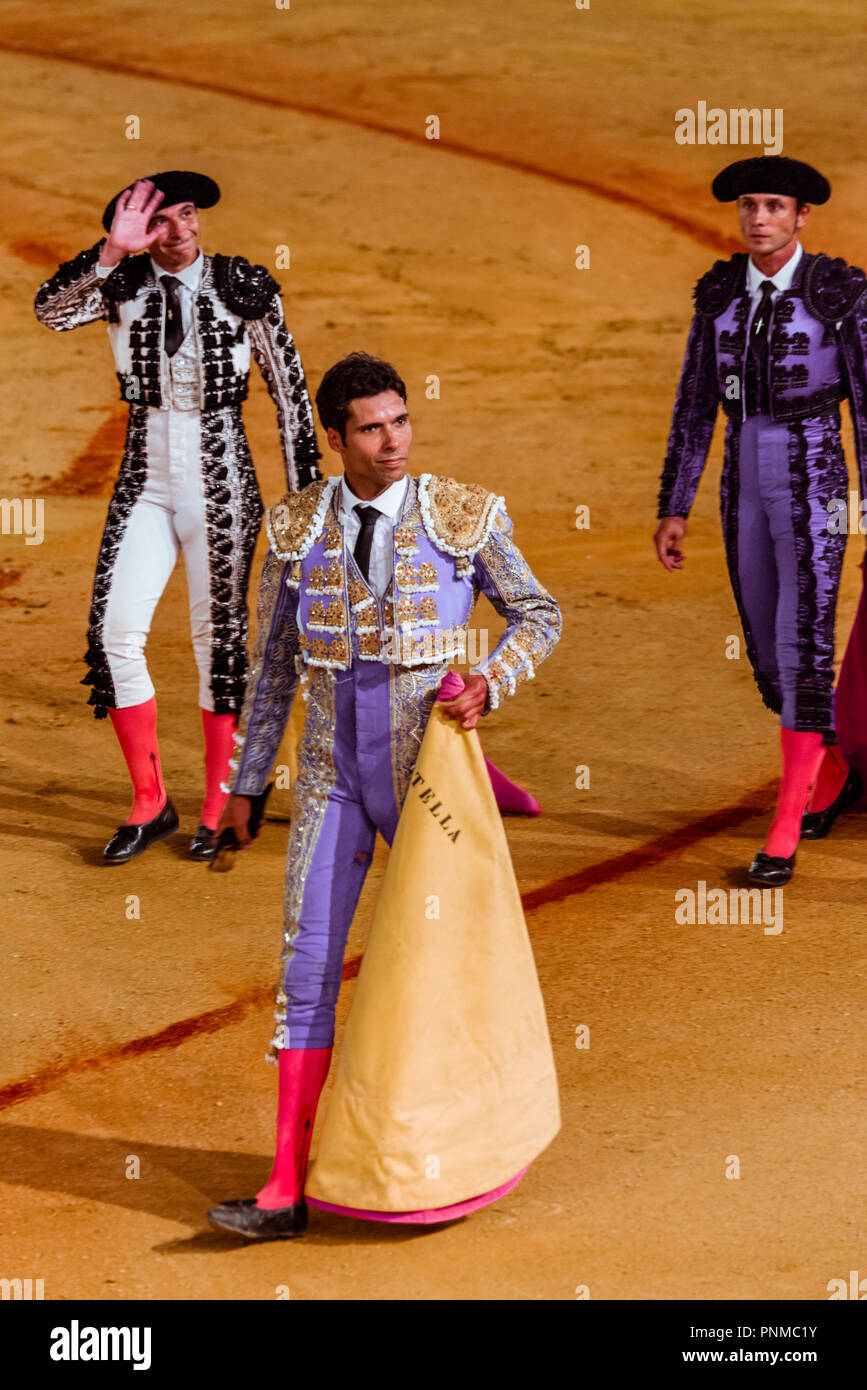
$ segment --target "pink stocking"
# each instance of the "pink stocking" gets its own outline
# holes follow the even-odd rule
[[[153,698],[141,704],[108,711],[132,780],[134,797],[132,809],[127,819],[126,824],[141,824],[152,820],[167,802],[167,796],[163,785],[156,733],[157,701]]]
[[[212,830],[216,828],[228,797],[221,789],[221,783],[227,782],[229,774],[229,763],[233,750],[233,736],[237,726],[236,716],[232,713],[219,715],[203,708],[201,712],[205,743],[206,793],[201,813],[201,823]]]
[[[801,821],[825,752],[821,733],[797,732],[781,727],[782,775],[777,806],[764,849],[769,856],[788,858],[795,852],[800,836]]]
[[[818,812],[826,809],[838,796],[848,776],[849,766],[838,745],[827,745],[809,806],[809,812]]]
[[[303,1194],[309,1151],[317,1105],[331,1063],[332,1047],[315,1049],[280,1049],[278,1056],[278,1106],[276,1152],[271,1174],[265,1186],[257,1195],[257,1206],[269,1210],[290,1206],[299,1201]]]

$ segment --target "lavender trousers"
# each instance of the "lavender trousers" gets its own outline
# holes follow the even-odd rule
[[[347,935],[373,854],[377,830],[391,846],[410,774],[446,666],[426,667],[396,678],[383,663],[356,661],[348,671],[315,672],[309,692],[304,730],[298,752],[299,765],[287,858],[284,946],[275,1048],[325,1048],[333,1045],[336,1009]],[[399,698],[395,698],[395,679],[399,684]]]
[[[751,417],[740,426],[730,425],[726,441],[726,461],[722,481],[722,510],[729,572],[755,678],[766,704],[780,716],[782,726],[794,731],[822,732],[830,742],[834,737],[834,628],[838,591],[847,537],[828,532],[829,502],[847,497],[849,482],[839,431],[839,414],[836,409],[826,414],[778,424],[766,416]]]

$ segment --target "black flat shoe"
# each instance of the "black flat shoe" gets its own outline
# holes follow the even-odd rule
[[[802,818],[801,838],[816,839],[824,838],[829,832],[838,816],[857,802],[863,794],[864,789],[861,777],[854,767],[850,767],[846,780],[839,794],[827,808],[818,812],[806,812]]]
[[[197,861],[210,861],[215,855],[215,831],[201,823],[190,842],[189,853],[190,858]]]
[[[178,829],[179,818],[171,800],[167,799],[166,804],[153,819],[145,823],[124,825],[119,827],[103,851],[105,860],[110,863],[120,863],[125,862],[143,853],[150,845],[171,835]]]
[[[747,871],[749,882],[762,886],[770,887],[783,885],[792,879],[795,861],[795,856],[794,852],[789,858],[768,856],[764,851],[759,851]]]
[[[212,1226],[254,1240],[289,1239],[303,1235],[307,1228],[308,1210],[303,1198],[289,1207],[268,1210],[257,1207],[255,1198],[231,1200],[214,1206],[207,1213],[207,1218]]]

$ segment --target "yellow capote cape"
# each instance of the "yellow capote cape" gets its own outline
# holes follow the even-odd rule
[[[316,1159],[306,1183],[306,1194],[321,1201],[375,1211],[412,1211],[454,1204],[493,1189],[515,1175],[548,1145],[561,1127],[556,1074],[542,997],[506,838],[476,732],[463,730],[434,706],[396,832],[355,991]]]

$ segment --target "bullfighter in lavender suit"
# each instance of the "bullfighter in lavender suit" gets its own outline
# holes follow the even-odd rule
[[[849,397],[862,493],[867,475],[867,286],[864,272],[842,260],[805,252],[798,237],[812,205],[827,202],[831,186],[812,166],[784,157],[760,157],[735,162],[718,175],[711,186],[718,201],[737,201],[742,238],[749,251],[715,263],[694,288],[695,305],[660,486],[656,545],[659,559],[668,570],[681,568],[688,516],[706,460],[719,405],[727,417],[721,505],[728,568],[755,679],[766,705],[781,717],[782,777],[776,811],[764,846],[748,868],[751,883],[779,885],[791,879],[799,837],[818,838],[864,793],[860,776],[841,754],[835,729],[834,670],[834,621],[847,535],[839,517],[850,486],[840,435],[840,401]]]
[[[268,514],[270,549],[263,565],[258,604],[258,633],[236,741],[238,745],[221,829],[232,827],[243,848],[248,848],[251,799],[262,793],[282,736],[297,681],[306,703],[286,867],[284,947],[271,1058],[279,1063],[277,1151],[270,1180],[255,1197],[223,1203],[209,1211],[211,1223],[252,1239],[284,1239],[303,1234],[308,1216],[303,1191],[313,1119],[331,1057],[346,937],[371,859],[377,830],[390,845],[435,698],[449,667],[465,654],[467,622],[481,592],[508,624],[493,652],[465,680],[465,690],[440,707],[466,729],[534,674],[560,637],[560,607],[534,576],[514,543],[504,501],[480,486],[439,476],[406,474],[411,433],[404,383],[389,363],[355,352],[326,372],[315,400],[331,448],[341,455],[344,476],[318,480],[296,494],[287,494]]]

